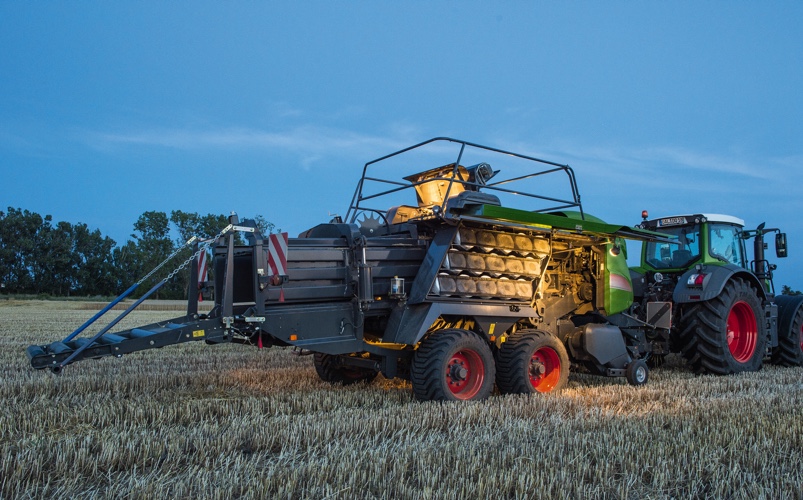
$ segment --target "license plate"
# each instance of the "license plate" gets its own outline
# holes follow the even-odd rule
[[[659,227],[668,226],[680,225],[688,223],[686,217],[673,217],[671,218],[659,219],[658,224]]]

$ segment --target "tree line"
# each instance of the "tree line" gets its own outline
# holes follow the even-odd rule
[[[23,209],[9,207],[6,212],[0,211],[0,294],[27,294],[57,296],[116,296],[138,281],[192,237],[212,238],[229,223],[226,215],[189,213],[178,210],[167,213],[159,211],[146,211],[134,222],[132,239],[119,246],[114,240],[83,223],[54,222],[50,215],[43,216]],[[171,299],[186,298],[190,270],[186,268],[160,289],[156,298]],[[150,280],[152,286],[191,254],[187,249]],[[258,214],[254,220],[264,235],[274,231],[274,225]],[[801,295],[800,291],[783,284],[781,293],[785,295]],[[144,293],[149,288],[141,287],[138,293]]]
[[[120,245],[111,238],[83,223],[54,222],[52,216],[10,207],[4,212],[0,211],[0,293],[60,296],[116,296],[138,281],[193,236],[210,239],[229,223],[227,216],[212,214],[203,215],[177,210],[168,214],[160,211],[145,211],[134,224],[131,239]],[[181,299],[186,297],[189,272],[186,268],[158,291],[160,299]],[[149,280],[153,285],[192,254],[186,250],[163,268],[164,273],[158,273]],[[259,215],[254,218],[264,235],[273,230],[273,225]]]

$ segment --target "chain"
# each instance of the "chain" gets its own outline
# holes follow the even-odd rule
[[[162,280],[165,282],[169,281],[174,276],[184,268],[198,256],[203,252],[207,250],[209,246],[208,242],[202,246],[187,259],[175,269],[165,278]]]
[[[193,236],[183,245],[177,249],[163,261],[137,282],[138,285],[144,282],[160,269],[168,262],[172,259],[186,247],[195,241],[198,237]]]
[[[229,224],[214,237],[205,243],[178,267],[171,272],[162,282],[166,282],[173,278],[174,276],[188,265],[194,259],[209,248],[212,242],[216,241],[234,227],[232,224]],[[144,282],[178,254],[194,242],[199,239],[194,235],[183,245],[177,249],[169,256],[146,275],[137,282],[138,285]]]

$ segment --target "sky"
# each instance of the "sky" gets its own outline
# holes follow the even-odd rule
[[[642,209],[655,216],[685,213],[723,213],[741,217],[751,229],[763,221],[788,233],[789,258],[777,261],[776,284],[803,290],[803,207],[800,182],[803,162],[803,3],[730,1],[654,2],[303,1],[33,2],[3,0],[0,9],[0,205],[53,215],[53,220],[87,224],[120,243],[130,238],[135,220],[145,211],[258,214],[294,235],[347,210],[365,162],[435,136],[449,136],[570,165],[574,170],[585,211],[616,224],[637,225]]]

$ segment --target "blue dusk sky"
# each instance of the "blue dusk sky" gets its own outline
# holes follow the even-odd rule
[[[586,212],[622,225],[638,224],[643,208],[655,216],[683,213],[721,213],[739,216],[752,228],[763,222],[787,231],[791,257],[777,262],[776,284],[803,290],[803,207],[800,179],[803,157],[803,2],[690,1],[506,2],[445,1],[285,2],[234,1],[38,2],[0,1],[0,204],[52,215],[55,221],[83,222],[122,243],[129,238],[138,215],[148,210],[261,215],[293,235],[345,212],[365,162],[435,136],[450,136],[572,165]]]

